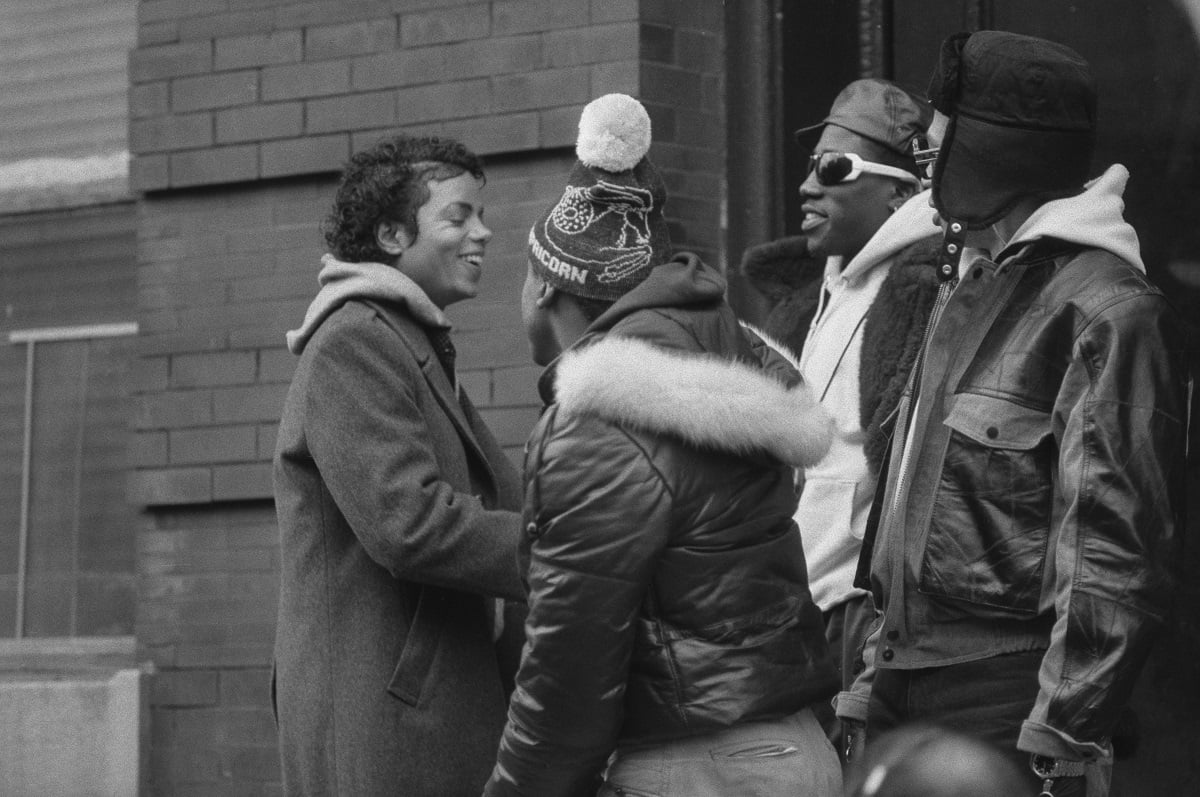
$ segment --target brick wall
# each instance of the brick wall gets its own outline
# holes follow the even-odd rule
[[[486,222],[494,230],[479,298],[450,307],[463,382],[514,461],[537,414],[536,376],[521,327],[518,298],[525,270],[526,233],[533,220],[562,190],[581,106],[599,94],[620,90],[642,98],[655,124],[654,159],[667,180],[672,241],[720,264],[723,161],[721,3],[668,0],[379,0],[229,3],[224,0],[144,0],[139,7],[139,43],[130,60],[132,180],[139,193],[137,227],[139,352],[130,497],[140,506],[138,651],[157,666],[152,695],[151,793],[180,795],[251,795],[279,793],[275,741],[267,688],[276,608],[278,544],[271,501],[270,465],[279,413],[294,366],[282,336],[299,322],[314,293],[323,244],[317,225],[331,202],[337,171],[345,157],[392,130],[452,135],[486,156]]]
[[[571,144],[576,108],[603,90],[637,93],[638,7],[636,0],[410,0],[406,2],[261,0],[251,4],[144,0],[139,7],[139,43],[130,60],[130,141],[133,187],[146,191],[324,172],[385,130],[396,128],[464,137],[482,154],[541,149]]]

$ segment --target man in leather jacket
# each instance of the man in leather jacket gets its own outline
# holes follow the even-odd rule
[[[913,378],[901,402],[877,528],[864,546],[863,573],[883,616],[867,645],[868,670],[837,702],[839,717],[866,722],[867,741],[902,723],[924,719],[991,739],[1022,765],[1032,794],[1103,793],[1115,723],[1169,607],[1169,563],[1179,532],[1176,521],[1186,422],[1184,344],[1180,318],[1144,274],[1136,234],[1122,217],[1126,169],[1116,164],[1085,185],[1094,142],[1096,97],[1087,64],[1076,52],[1055,43],[1005,32],[986,31],[947,38],[928,94],[946,127],[933,173],[932,202],[946,231],[937,271],[943,282]]]
[[[814,463],[830,446],[830,422],[795,369],[741,327],[725,298],[725,280],[693,254],[671,252],[662,208],[666,189],[648,157],[650,119],[639,102],[625,95],[605,95],[583,109],[577,161],[561,199],[534,224],[521,307],[535,362],[548,366],[538,385],[546,407],[526,446],[524,522],[519,558],[529,591],[527,639],[493,775],[485,792],[490,797],[581,797],[652,794],[663,797],[841,796],[840,763],[809,707],[834,695],[838,686],[819,615],[809,592],[802,546],[792,516],[795,506],[793,467]]]

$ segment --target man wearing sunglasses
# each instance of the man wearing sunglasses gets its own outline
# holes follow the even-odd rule
[[[928,93],[947,123],[933,171],[932,203],[946,230],[936,271],[943,282],[910,387],[901,401],[875,540],[864,544],[871,590],[883,617],[865,649],[876,667],[837,700],[838,715],[865,720],[868,740],[908,722],[932,722],[987,739],[1023,768],[1029,795],[1104,795],[1116,723],[1170,607],[1171,553],[1176,550],[1187,422],[1185,345],[1180,319],[1160,291],[1146,277],[1136,232],[1122,217],[1126,169],[1116,164],[1089,182],[1098,101],[1088,64],[1077,52],[1053,42],[996,30],[947,38]]]
[[[928,103],[887,81],[863,78],[848,85],[836,98],[825,120],[797,132],[797,139],[812,149],[810,172],[799,190],[804,199],[802,234],[753,248],[745,257],[742,271],[768,294],[780,296],[779,282],[796,286],[766,318],[765,332],[801,352],[801,367],[814,390],[837,421],[833,448],[817,465],[805,469],[803,490],[795,517],[801,531],[813,596],[824,616],[827,634],[846,687],[861,667],[861,650],[875,612],[868,592],[852,584],[878,474],[897,401],[914,358],[936,288],[933,265],[939,240],[918,175],[912,143],[921,145],[932,111]],[[804,311],[798,297],[817,292],[815,313]],[[832,708],[827,706],[823,724],[837,737]]]

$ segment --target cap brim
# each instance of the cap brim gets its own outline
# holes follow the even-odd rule
[[[793,134],[793,141],[797,144],[811,150],[819,137],[820,133],[826,125],[825,120],[818,123],[796,129]]]
[[[998,221],[1023,197],[1074,191],[1081,188],[1087,177],[1094,138],[1090,131],[1033,130],[998,125],[956,114],[947,128],[934,169],[932,199],[940,216],[965,222],[969,228],[980,229]]]

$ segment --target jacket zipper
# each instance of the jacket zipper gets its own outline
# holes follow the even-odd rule
[[[959,281],[956,276],[940,285],[933,309],[927,321],[917,361],[913,369],[913,377],[910,384],[909,400],[903,431],[903,451],[890,514],[894,516],[898,510],[899,502],[907,479],[910,463],[912,443],[911,427],[920,397],[919,390],[926,357],[926,351],[935,328],[953,291]]]

